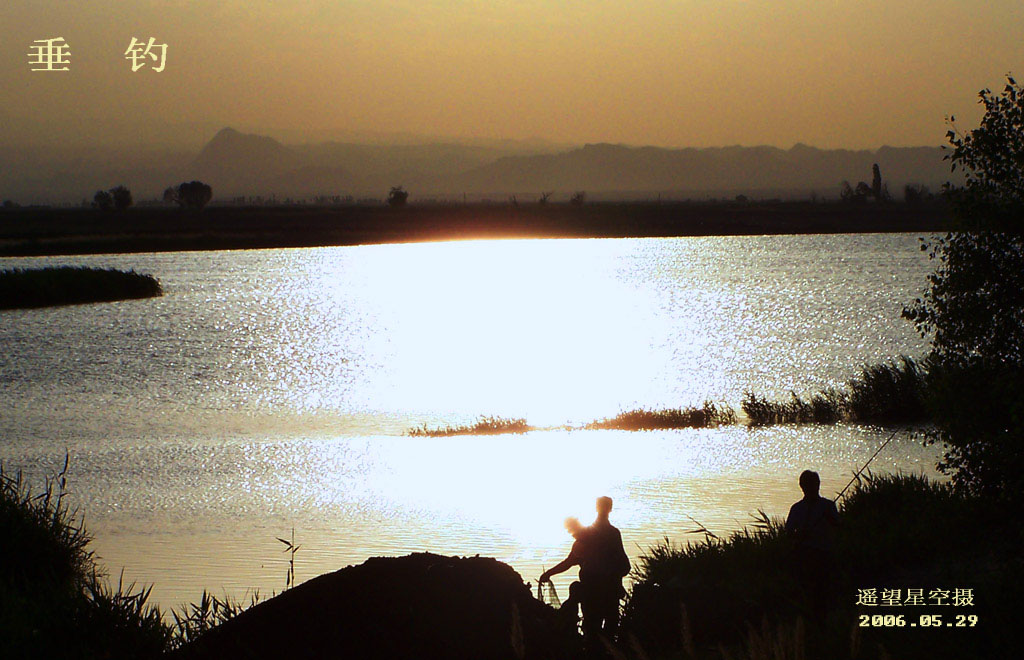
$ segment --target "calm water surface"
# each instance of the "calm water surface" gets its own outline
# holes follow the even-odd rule
[[[807,466],[821,471],[824,493],[836,493],[888,435],[883,429],[853,426],[624,432],[555,430],[637,407],[698,405],[707,398],[737,406],[745,389],[777,397],[841,384],[863,364],[924,352],[925,344],[899,316],[902,305],[920,294],[931,266],[913,234],[466,242],[306,249],[148,254],[0,260],[0,268],[58,263],[131,268],[158,276],[166,292],[158,299],[0,313],[1,459],[35,478],[59,468],[67,449],[71,457],[70,486],[110,571],[154,585],[154,598],[167,607],[197,597],[204,587],[238,596],[255,587],[265,594],[283,588],[286,562],[276,537],[296,532],[299,581],[375,555],[421,551],[492,555],[510,563],[529,580],[565,556],[571,541],[560,525],[568,514],[590,521],[594,497],[607,493],[617,502],[613,514],[632,556],[666,536],[685,542],[694,517],[716,533],[739,528],[757,508],[782,516],[797,497],[796,474]],[[549,430],[511,437],[420,439],[402,435],[412,426],[469,423],[482,414],[522,417]],[[875,470],[932,471],[937,451],[900,437],[876,459]]]

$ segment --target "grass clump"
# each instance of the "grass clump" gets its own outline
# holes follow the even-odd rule
[[[895,424],[920,422],[927,418],[925,404],[927,372],[923,364],[904,355],[897,360],[871,366],[864,366],[858,376],[849,380],[842,391],[831,387],[804,399],[792,391],[787,401],[772,401],[747,391],[740,406],[752,425],[816,423],[827,424],[842,422]]]
[[[66,502],[66,464],[58,477],[47,480],[41,492],[35,494],[24,483],[21,473],[9,474],[0,465],[0,658],[31,658],[154,657],[172,645],[173,632],[163,621],[159,610],[148,603],[150,591],[119,580],[116,588],[108,584],[88,547],[90,539],[76,511],[69,509]]]
[[[614,417],[589,423],[584,427],[588,429],[647,430],[682,428],[705,428],[736,424],[736,412],[726,404],[718,405],[711,401],[705,401],[701,408],[694,407],[658,410],[637,409],[620,413]]]
[[[150,275],[140,274],[133,270],[127,272],[114,269],[63,266],[34,269],[9,269],[0,271],[0,309],[28,308],[154,297],[162,295],[162,288],[158,280]]]
[[[46,480],[40,492],[33,492],[24,481],[21,472],[7,473],[0,464],[0,658],[15,660],[23,658],[153,658],[188,643],[260,601],[259,592],[254,592],[247,606],[225,596],[222,600],[205,591],[198,603],[190,603],[172,612],[172,622],[166,621],[160,609],[149,602],[152,587],[139,587],[136,583],[124,584],[123,572],[115,585],[108,581],[88,546],[91,540],[80,515],[67,505],[66,477],[68,457],[59,475]]]
[[[191,603],[172,611],[175,646],[183,646],[193,642],[210,630],[230,620],[261,601],[258,590],[252,593],[248,604],[244,604],[227,596],[220,598],[204,590],[198,603]]]
[[[705,535],[703,542],[679,544],[668,539],[648,549],[634,568],[634,585],[625,605],[623,625],[649,657],[880,658],[883,648],[894,657],[1000,657],[1000,648],[1018,648],[1017,628],[1009,624],[1023,580],[1019,550],[1023,527],[1013,512],[989,502],[957,494],[948,484],[905,474],[873,476],[862,477],[840,503],[840,525],[836,533],[834,560],[827,607],[814,609],[799,589],[794,554],[782,521],[759,512],[751,526],[722,539]],[[973,589],[974,607],[857,607],[858,589],[910,589]],[[858,614],[903,614],[907,621],[917,621],[918,615],[938,613],[951,622],[956,614],[978,614],[980,621],[992,620],[986,630],[955,629],[860,628]]]
[[[429,427],[425,424],[409,430],[406,435],[416,437],[440,437],[462,435],[481,435],[520,434],[535,430],[522,418],[505,418],[493,416],[481,416],[477,422],[468,425],[437,427]]]

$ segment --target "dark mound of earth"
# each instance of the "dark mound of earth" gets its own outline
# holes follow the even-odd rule
[[[247,610],[174,654],[181,659],[218,658],[274,658],[445,659],[565,659],[579,656],[580,638],[557,620],[555,610],[532,597],[529,587],[512,567],[488,557],[457,558],[421,553],[397,558],[375,558],[311,580]]]

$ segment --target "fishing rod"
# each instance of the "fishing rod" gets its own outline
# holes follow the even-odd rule
[[[855,472],[853,477],[850,481],[839,493],[833,500],[835,503],[860,476],[863,472],[896,435],[900,429],[896,429],[880,447],[875,452],[867,462],[859,470]]]

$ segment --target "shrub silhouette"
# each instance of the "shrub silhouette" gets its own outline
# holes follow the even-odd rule
[[[95,208],[101,211],[108,211],[113,209],[114,205],[114,201],[113,197],[109,191],[99,190],[94,195],[92,205]]]
[[[391,188],[387,197],[387,203],[393,207],[401,207],[407,204],[409,193],[401,186],[396,186]]]
[[[212,189],[209,185],[196,180],[189,182],[184,182],[175,187],[170,187],[165,190],[163,196],[164,201],[170,203],[178,203],[182,208],[201,209],[212,199]]]

